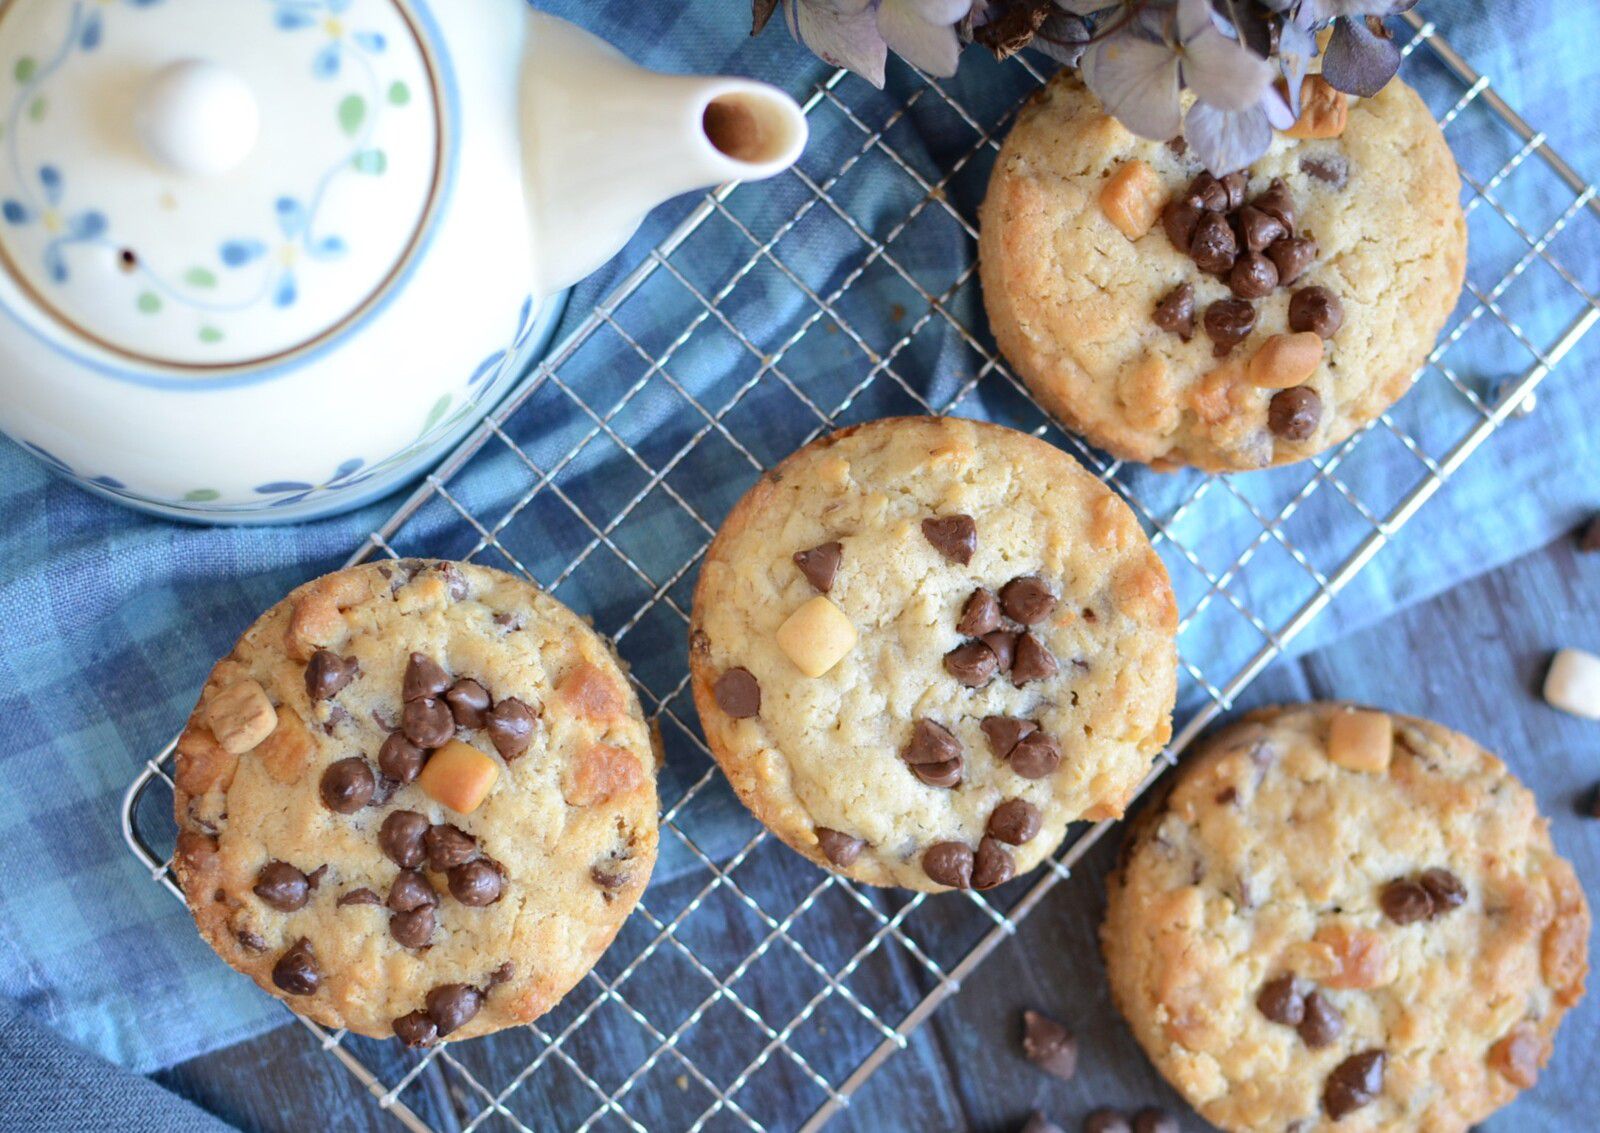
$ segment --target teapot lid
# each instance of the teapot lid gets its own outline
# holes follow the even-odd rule
[[[422,241],[440,195],[444,135],[433,58],[410,5],[397,0],[10,0],[0,8],[0,255],[12,278],[45,310],[79,336],[145,364],[201,370],[263,363],[319,342],[370,310],[402,275]]]

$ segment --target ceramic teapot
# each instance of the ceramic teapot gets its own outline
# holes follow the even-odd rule
[[[564,289],[614,255],[654,204],[695,187],[774,175],[797,159],[807,132],[799,107],[776,88],[742,79],[667,76],[645,72],[587,33],[512,0],[5,0],[0,18],[0,429],[82,486],[152,512],[214,522],[284,522],[356,507],[416,475],[483,416],[545,347]]]

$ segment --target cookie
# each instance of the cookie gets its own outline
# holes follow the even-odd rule
[[[1428,721],[1335,704],[1311,704],[1259,711],[1212,738],[1177,771],[1169,795],[1139,815],[1110,882],[1102,939],[1114,999],[1157,1068],[1209,1122],[1225,1130],[1465,1130],[1534,1084],[1562,1017],[1582,996],[1590,918],[1573,868],[1556,854],[1534,799],[1496,759],[1465,737]]]
[[[777,837],[818,864],[865,883],[923,890],[994,886],[1039,864],[1059,844],[1070,821],[1118,816],[1168,738],[1175,691],[1175,604],[1165,569],[1125,504],[1065,454],[1041,440],[994,425],[960,419],[902,418],[848,428],[809,444],[760,480],[734,508],[708,551],[695,594],[691,632],[692,689],[709,746],[744,803]]]
[[[1306,80],[1301,121],[1246,172],[1215,180],[1182,147],[1138,138],[1109,116],[1076,77],[1062,73],[1029,101],[1002,148],[981,210],[980,269],[990,324],[1003,355],[1046,408],[1098,446],[1123,459],[1220,471],[1252,469],[1302,460],[1343,440],[1379,416],[1404,393],[1432,347],[1463,286],[1466,242],[1458,173],[1442,134],[1417,93],[1396,80],[1375,97],[1351,102],[1314,75]]]
[[[173,866],[201,933],[223,959],[301,1014],[327,1026],[424,1046],[526,1023],[545,1013],[589,970],[638,899],[653,866],[657,847],[656,764],[650,732],[617,661],[599,637],[563,605],[512,575],[468,564],[405,560],[358,565],[303,585],[257,620],[212,672],[178,745],[174,777],[178,848]]]

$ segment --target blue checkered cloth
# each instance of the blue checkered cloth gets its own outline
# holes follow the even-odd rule
[[[57,480],[13,445],[0,441],[0,754],[0,971],[0,991],[27,1015],[122,1065],[145,1072],[245,1038],[286,1021],[281,1008],[218,962],[197,936],[185,911],[138,867],[123,844],[118,805],[131,778],[180,726],[209,667],[254,615],[302,580],[338,566],[394,504],[296,528],[238,530],[180,527],[126,512]],[[1303,648],[1377,619],[1540,545],[1600,505],[1600,423],[1595,386],[1600,336],[1595,335],[1545,384],[1537,413],[1502,429],[1299,642]],[[1456,45],[1581,171],[1600,172],[1600,131],[1594,99],[1572,94],[1600,89],[1600,6],[1545,0],[1437,0],[1423,5]],[[776,28],[757,41],[747,39],[748,0],[710,0],[680,5],[614,0],[551,0],[547,7],[595,31],[647,64],[669,70],[741,72],[807,91],[825,70]],[[567,320],[571,325],[683,214],[683,202],[661,211],[616,263],[576,291]],[[1474,281],[1487,289],[1527,245],[1486,209],[1483,224],[1474,227]],[[1579,216],[1551,246],[1592,294],[1600,293],[1600,242],[1592,217]],[[1549,272],[1529,271],[1517,287],[1549,288],[1549,303],[1521,301],[1518,310],[1553,314],[1527,323],[1534,342],[1551,342],[1573,310],[1573,293]],[[1526,368],[1526,350],[1487,334],[1471,352],[1472,380],[1481,384]],[[1505,140],[1464,125],[1451,138],[1467,169],[1485,178],[1506,159]],[[1389,460],[1351,471],[1357,494],[1415,480],[1421,466],[1397,443]],[[1549,180],[1515,205],[1549,222],[1572,198]],[[1254,570],[1247,601],[1272,602],[1273,570]],[[678,255],[718,260],[749,252],[710,244]],[[919,247],[923,259],[970,255],[970,246],[954,241],[947,247]],[[1182,477],[1138,485],[1152,493],[1186,491]],[[827,271],[830,246],[803,248],[812,268]],[[1440,379],[1411,397],[1460,398]],[[930,150],[947,143],[926,120],[914,117]],[[1432,403],[1419,399],[1411,412],[1426,425]],[[965,100],[991,96],[959,79]],[[1279,574],[1305,582],[1286,557]],[[961,411],[985,412],[980,395]]]

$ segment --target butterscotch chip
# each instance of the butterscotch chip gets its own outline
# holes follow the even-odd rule
[[[1327,755],[1330,760],[1347,769],[1372,773],[1382,773],[1388,770],[1393,752],[1393,725],[1386,713],[1357,709],[1348,709],[1334,714],[1330,720]]]
[[[1213,471],[1250,470],[1306,459],[1353,436],[1406,393],[1454,308],[1464,280],[1467,240],[1459,175],[1441,130],[1424,101],[1400,80],[1349,108],[1337,91],[1321,104],[1322,79],[1311,79],[1305,125],[1321,135],[1314,140],[1279,133],[1252,167],[1228,178],[1194,177],[1195,164],[1157,140],[1140,139],[1115,123],[1070,68],[1022,107],[995,163],[980,216],[979,256],[983,298],[998,347],[1034,397],[1067,428],[1119,458],[1165,467],[1186,464]],[[1244,382],[1238,399],[1211,379],[1218,351],[1246,361],[1269,336],[1308,329],[1338,337],[1314,380],[1320,425],[1301,398],[1280,403],[1274,428],[1269,399]],[[1343,305],[1343,327],[1328,317],[1291,321],[1289,286],[1323,288]],[[1158,207],[1162,224],[1146,232]],[[1125,231],[1111,231],[1111,210]]]
[[[1256,712],[1205,741],[1173,772],[1169,793],[1137,818],[1112,878],[1101,936],[1114,1000],[1158,1069],[1212,1126],[1228,1131],[1297,1129],[1333,1133],[1349,1129],[1464,1133],[1531,1086],[1584,982],[1589,916],[1576,875],[1555,851],[1533,798],[1501,762],[1464,737],[1429,721],[1371,712],[1395,738],[1386,775],[1337,762],[1329,751],[1335,720],[1354,715],[1344,704],[1309,704]],[[1561,964],[1547,964],[1551,940],[1560,940]]]
[[[520,578],[471,565],[410,560],[363,565],[306,585],[264,614],[217,667],[180,741],[174,774],[178,849],[174,868],[201,933],[223,959],[311,1020],[379,1039],[398,1033],[420,1043],[466,1039],[529,1022],[546,1012],[591,968],[639,897],[654,864],[657,840],[654,747],[645,718],[609,648],[581,619]],[[264,700],[277,722],[263,741],[230,754],[211,727],[246,703],[254,720]],[[593,879],[600,866],[618,885],[605,889]],[[429,998],[439,988],[467,988],[467,993]]]
[[[908,418],[874,422],[822,438],[780,464],[736,505],[705,557],[690,619],[692,691],[709,748],[742,800],[778,838],[817,864],[861,882],[931,891],[950,886],[924,869],[923,854],[939,842],[965,847],[974,888],[1032,870],[1057,847],[1069,823],[1089,815],[1119,814],[1169,734],[1176,612],[1165,571],[1125,504],[1059,449],[1022,433],[962,419]],[[848,655],[834,663],[834,649],[813,651],[816,635],[793,632],[809,608],[850,626]],[[846,552],[826,597],[792,560],[796,550],[837,544]],[[944,850],[942,877],[956,877],[961,853]],[[831,461],[849,465],[843,484],[819,474]]]
[[[277,725],[277,713],[261,685],[256,680],[242,679],[216,692],[207,704],[206,721],[218,743],[230,754],[238,755],[253,749],[272,734]]]
[[[1136,241],[1151,229],[1159,216],[1166,194],[1154,170],[1144,161],[1136,159],[1122,164],[1106,182],[1099,195],[1100,206],[1107,218],[1131,241]]]
[[[842,610],[826,597],[819,595],[801,606],[777,629],[776,638],[778,644],[798,669],[808,677],[820,677],[834,667],[855,645],[857,638],[856,630]]]
[[[1295,123],[1284,132],[1285,136],[1298,139],[1320,139],[1335,138],[1345,133],[1349,120],[1349,99],[1319,75],[1305,75],[1301,85],[1301,112]]]
[[[470,813],[478,808],[491,790],[499,774],[499,765],[489,756],[461,740],[453,740],[433,753],[416,782],[435,801],[460,813]]]

